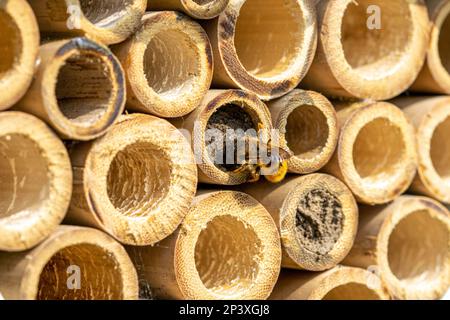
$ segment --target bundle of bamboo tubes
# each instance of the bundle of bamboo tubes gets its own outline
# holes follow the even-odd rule
[[[450,287],[450,95],[450,0],[0,0],[0,299],[60,300],[89,299],[248,299],[333,300],[441,299]]]

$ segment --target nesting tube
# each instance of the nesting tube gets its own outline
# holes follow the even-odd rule
[[[413,193],[425,195],[446,203],[450,204],[450,164],[448,160],[450,156],[450,143],[448,138],[450,135],[450,98],[443,96],[428,97],[424,96],[422,97],[402,97],[394,99],[392,102],[401,108],[416,128],[416,143],[418,158],[418,171],[410,189]]]
[[[32,80],[38,55],[39,49],[40,36],[36,19],[28,3],[24,0],[0,0],[0,93],[0,111],[8,108],[15,104],[26,92]]]
[[[448,210],[439,203],[429,198],[409,196],[402,196],[389,205],[371,207],[361,206],[360,227],[353,247],[348,257],[344,260],[344,264],[366,268],[376,266],[379,274],[392,296],[398,299],[439,299],[445,294],[450,284],[450,218]]]
[[[272,127],[270,113],[266,105],[254,94],[239,90],[210,90],[205,97],[198,108],[185,117],[173,120],[173,124],[177,127],[186,131],[189,136],[198,166],[199,182],[224,185],[236,185],[244,183],[249,179],[249,173],[237,171],[242,165],[235,156],[231,159],[228,157],[235,155],[238,143],[234,143],[233,150],[227,147],[227,131],[232,130],[236,132],[241,129],[245,134],[250,130],[256,132],[260,131],[262,140],[267,138]],[[219,134],[221,139],[214,137],[215,132]],[[235,140],[239,140],[238,135]]]
[[[29,90],[20,102],[13,109],[27,112],[35,115],[47,122],[62,138],[78,140],[91,140],[104,134],[111,125],[115,123],[124,109],[126,95],[125,81],[122,69],[118,60],[114,56],[109,49],[86,38],[80,38],[50,42],[41,46],[40,51],[41,60],[34,80]]]
[[[272,290],[280,271],[281,253],[279,235],[271,216],[256,200],[244,193],[229,191],[217,191],[213,192],[202,192],[197,195],[187,216],[175,233],[154,246],[144,247],[131,247],[127,249],[137,269],[140,283],[151,297],[178,299],[224,299],[229,300],[266,299]]]
[[[415,175],[417,163],[414,128],[400,109],[388,102],[357,102],[353,103],[335,103],[337,110],[340,132],[337,148],[332,158],[323,170],[337,177],[349,187],[355,195],[358,202],[370,204],[381,204],[391,201],[408,189]]]
[[[225,8],[228,4],[230,0],[150,0],[147,7],[151,11],[172,10],[182,12],[194,18],[199,19],[211,19],[218,16]]]
[[[428,36],[429,24],[427,9],[423,1],[385,0],[345,0],[341,1],[325,0],[317,4],[319,32],[318,50],[309,72],[302,83],[302,87],[323,93],[327,96],[355,98],[370,98],[376,100],[385,100],[398,95],[411,86],[422,68],[428,44]]]
[[[411,88],[412,91],[432,93],[450,94],[450,46],[448,42],[450,35],[450,3],[445,0],[428,0],[427,5],[431,22],[431,38],[426,57],[425,65]]]
[[[17,253],[0,253],[0,288],[6,299],[17,300],[105,300],[138,299],[138,284],[136,271],[124,248],[110,237],[100,231],[88,228],[68,226],[60,226],[53,234],[38,246],[28,251]]]
[[[141,26],[137,32],[125,42],[115,47],[114,51],[122,62],[127,79],[128,91],[127,107],[134,110],[170,118],[183,116],[195,109],[203,98],[210,86],[212,78],[213,62],[211,45],[205,32],[198,23],[181,13],[166,11],[148,13],[144,16]]]
[[[310,1],[304,0],[230,0],[229,4],[221,14],[215,19],[207,22],[205,26],[212,43],[215,61],[215,69],[213,81],[214,85],[219,88],[238,88],[256,93],[262,100],[268,100],[282,96],[296,87],[304,77],[312,61],[316,47],[317,40],[316,15],[314,7]]]
[[[37,17],[40,31],[45,34],[55,37],[85,36],[108,45],[118,43],[123,41],[136,31],[140,24],[141,19],[145,12],[147,4],[147,0],[94,0],[28,0]]]
[[[389,300],[389,296],[385,288],[376,275],[364,269],[340,266],[338,266],[330,270],[318,273],[306,272],[300,272],[292,270],[283,270],[270,298],[272,300]]]
[[[187,212],[196,191],[197,173],[195,162],[189,145],[182,134],[167,121],[148,115],[135,114],[125,116],[104,136],[92,142],[87,142],[74,145],[70,150],[74,174],[74,193],[66,221],[70,224],[90,226],[98,228],[108,233],[124,244],[135,245],[151,245],[165,238],[175,230]]]
[[[266,208],[272,216],[278,228],[281,235],[283,254],[282,266],[286,268],[319,271],[330,269],[342,261],[351,249],[357,231],[358,221],[358,208],[355,200],[351,192],[344,184],[334,177],[323,174],[313,174],[300,177],[291,177],[279,184],[274,184],[267,182],[243,186],[242,190],[252,196]]]
[[[69,205],[72,188],[72,174],[69,157],[63,144],[53,132],[41,121],[33,116],[19,112],[8,111],[0,113],[0,179],[1,183],[0,194],[0,251],[20,251],[28,249],[36,245],[53,232],[63,219]]]
[[[288,166],[291,173],[306,174],[318,171],[329,161],[335,150],[338,137],[337,118],[335,110],[333,106],[325,97],[318,93],[310,91],[305,91],[297,89],[283,97],[267,103],[271,113],[273,124],[275,129],[279,130],[280,139],[280,143],[283,148],[291,151],[293,155],[289,160]]]

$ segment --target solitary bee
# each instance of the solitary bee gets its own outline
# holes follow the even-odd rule
[[[293,155],[291,152],[277,146],[273,147],[271,138],[265,145],[256,137],[245,136],[247,145],[245,157],[245,161],[240,167],[233,171],[236,173],[248,173],[249,177],[248,182],[258,182],[262,174],[265,178],[265,179],[273,183],[278,183],[284,180],[288,171],[288,161]],[[258,146],[259,150],[267,150],[269,159],[268,163],[264,163],[258,155],[250,155],[249,149],[251,144]],[[274,150],[277,152],[272,152]]]

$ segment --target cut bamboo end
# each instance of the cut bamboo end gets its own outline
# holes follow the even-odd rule
[[[270,112],[265,104],[254,94],[239,90],[210,90],[197,109],[186,117],[174,121],[175,126],[188,131],[191,135],[191,143],[195,152],[199,169],[199,182],[224,185],[236,185],[244,183],[250,178],[248,172],[236,172],[240,165],[235,157],[229,159],[230,154],[235,156],[238,142],[233,144],[234,151],[227,149],[226,142],[227,130],[243,130],[244,134],[248,130],[253,130],[257,133],[259,129],[262,136],[266,139],[272,128]],[[221,139],[215,139],[216,133]]]
[[[360,228],[353,248],[344,263],[350,265],[362,267],[378,266],[379,274],[392,296],[399,299],[439,299],[445,294],[450,284],[450,216],[448,210],[439,203],[431,199],[423,197],[402,196],[389,205],[374,207],[361,207],[361,215]]]
[[[27,2],[23,0],[14,0],[12,1],[0,0],[0,28],[1,32],[0,39],[0,110],[4,110],[15,104],[26,92],[32,80],[38,55],[40,36],[36,19],[32,10]]]
[[[180,13],[165,11],[148,13],[144,16],[142,25],[135,35],[125,42],[117,46],[115,50],[124,67],[128,84],[128,107],[141,112],[150,113],[163,117],[170,118],[184,116],[197,107],[211,85],[213,65],[211,45],[205,32],[198,23]]]
[[[319,48],[309,72],[303,82],[304,87],[313,90],[318,91],[328,96],[356,98],[370,98],[376,100],[384,100],[396,96],[408,88],[414,81],[422,68],[428,44],[428,37],[429,21],[426,7],[422,0],[412,2],[400,0],[361,0],[357,2],[350,0],[339,1],[327,0],[319,3],[317,7],[319,14]]]
[[[122,69],[119,62],[107,48],[85,38],[72,38],[74,39],[51,42],[40,47],[41,61],[34,80],[29,90],[22,100],[16,105],[15,109],[33,114],[44,120],[51,126],[64,138],[78,140],[91,140],[104,134],[117,120],[124,109],[125,101],[125,81]]]
[[[100,228],[123,243],[131,245],[152,245],[171,234],[181,222],[188,210],[196,191],[197,179],[197,172],[194,158],[189,145],[181,133],[166,121],[149,115],[133,114],[122,118],[106,135],[96,141],[75,145],[70,151],[75,177],[74,194],[68,216],[68,222]]]
[[[310,91],[305,91],[296,89],[282,98],[269,102],[268,106],[271,113],[274,126],[279,132],[281,146],[291,151],[294,155],[289,161],[289,171],[294,173],[303,174],[311,173],[319,170],[330,160],[336,148],[338,136],[337,119],[336,113],[332,104],[321,94]]]
[[[450,164],[448,161],[450,154],[450,143],[448,139],[450,135],[450,98],[443,96],[435,97],[404,97],[393,100],[393,103],[401,107],[404,112],[414,125],[416,129],[416,142],[418,157],[418,172],[410,189],[415,193],[422,194],[450,204]]]
[[[64,217],[69,205],[72,188],[72,174],[69,157],[63,144],[43,122],[33,116],[18,112],[1,112],[0,117],[0,178],[2,186],[0,192],[0,250],[7,251],[21,251],[31,248],[40,242],[56,229]]]
[[[414,129],[401,110],[389,103],[383,102],[370,103],[362,102],[361,103],[337,104],[339,126],[341,130],[336,151],[331,160],[324,168],[325,172],[332,174],[347,184],[354,194],[359,202],[370,204],[381,204],[391,201],[408,189],[415,175],[417,164],[417,159]]]
[[[137,30],[147,7],[147,0],[99,0],[95,1],[89,0],[30,0],[28,1],[36,14],[41,32],[52,35],[61,35],[65,37],[77,35],[83,35],[107,45],[118,43],[123,41]]]
[[[155,296],[163,298],[192,299],[266,299],[270,294],[279,274],[280,269],[281,255],[279,236],[274,222],[264,207],[251,197],[243,193],[229,191],[204,192],[195,198],[193,205],[179,229],[172,235],[153,247],[130,247],[129,252],[137,268],[141,283],[148,284]]]
[[[217,17],[225,8],[228,4],[230,0],[152,0],[148,2],[148,7],[147,7],[150,11],[173,10],[182,12],[194,18],[199,19],[211,19]]]
[[[95,229],[67,226],[60,226],[51,236],[38,246],[29,251],[18,253],[0,253],[0,289],[7,299],[22,300],[104,300],[138,299],[138,284],[136,271],[124,248],[110,237]]]
[[[212,43],[215,61],[215,69],[213,83],[220,87],[232,87],[250,91],[258,95],[262,100],[268,100],[282,96],[296,87],[304,77],[312,61],[316,47],[317,38],[316,21],[316,13],[314,7],[308,0],[289,0],[285,1],[271,0],[231,0],[225,10],[213,21],[206,26]]]
[[[355,200],[351,192],[344,184],[334,177],[323,174],[314,174],[301,177],[289,178],[283,182],[275,185],[267,182],[253,185],[248,187],[244,186],[243,190],[260,202],[269,211],[276,223],[281,235],[283,254],[282,266],[285,268],[302,269],[313,271],[321,271],[332,268],[342,261],[351,249],[357,231],[358,221],[358,208]]]
[[[338,266],[330,270],[324,272],[318,273],[300,272],[291,270],[283,270],[281,274],[278,282],[270,298],[272,300],[389,300],[390,298],[384,287],[376,275],[363,269],[342,266]]]
[[[431,21],[431,41],[428,49],[426,61],[422,70],[411,89],[413,91],[435,93],[450,94],[450,45],[447,43],[450,36],[450,3],[445,0],[433,0],[427,2],[429,12]]]

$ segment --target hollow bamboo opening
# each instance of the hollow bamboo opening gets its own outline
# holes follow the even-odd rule
[[[39,41],[40,37],[36,19],[31,9],[26,1],[20,0],[13,3],[5,1],[0,1],[0,28],[1,32],[0,39],[0,90],[2,94],[0,98],[0,110],[4,110],[15,104],[26,92],[33,78],[35,64],[38,54]]]
[[[314,172],[322,168],[330,159],[336,147],[337,143],[338,134],[336,113],[333,106],[326,98],[319,94],[311,91],[305,91],[296,89],[284,97],[273,101],[269,103],[269,107],[275,128],[279,130],[281,146],[288,148],[293,154],[289,162],[289,171],[295,173],[306,174]]]
[[[82,182],[76,186],[75,192],[78,196],[73,198],[68,218],[69,222],[100,228],[125,244],[134,245],[151,245],[165,238],[175,230],[185,215],[194,196],[197,182],[197,171],[190,147],[182,134],[166,121],[152,116],[137,114],[125,116],[103,137],[93,142],[75,146],[71,151],[71,155],[74,168],[83,168],[78,177]]]
[[[422,67],[428,44],[428,17],[426,7],[423,3],[417,4],[400,0],[390,1],[386,0],[336,1],[327,0],[318,6],[320,20],[319,45],[320,49],[304,82],[306,88],[318,91],[328,96],[356,98],[368,98],[376,100],[385,100],[398,95],[405,90],[414,82]]]
[[[81,10],[85,18],[98,27],[103,28],[115,23],[122,19],[128,14],[127,10],[133,2],[133,0],[102,0],[98,1],[86,0],[79,0]]]
[[[446,184],[450,185],[450,163],[447,161],[450,157],[450,143],[448,139],[450,132],[450,115],[442,121],[435,129],[432,136],[430,147],[430,154],[431,160],[435,169],[438,174]]]
[[[332,174],[337,175],[349,186],[360,202],[372,204],[381,204],[393,200],[407,189],[413,180],[417,164],[417,157],[414,136],[414,129],[401,110],[388,103],[378,103],[347,106],[337,112],[346,118],[342,121],[338,148],[335,156],[325,169]],[[335,167],[336,161],[339,169]]]
[[[15,251],[25,250],[37,244],[50,234],[62,220],[67,210],[72,189],[72,176],[69,159],[65,148],[61,141],[53,134],[43,122],[27,114],[16,112],[5,112],[0,115],[0,176],[2,183],[0,194],[0,230],[2,234],[0,241],[0,250]]]
[[[207,35],[198,23],[179,13],[167,11],[149,13],[144,16],[142,25],[135,35],[124,43],[117,46],[115,50],[125,69],[130,90],[128,97],[128,103],[129,107],[138,111],[153,113],[161,117],[171,118],[184,116],[197,107],[210,87],[212,76],[212,58],[211,47]]]
[[[149,11],[173,10],[182,12],[194,18],[199,19],[211,19],[217,17],[225,8],[228,4],[230,0],[154,0],[148,2],[148,7]]]
[[[389,296],[385,288],[378,277],[374,274],[364,269],[340,266],[337,266],[330,270],[318,273],[309,273],[290,270],[283,270],[272,294],[270,298],[273,300],[388,300]]]
[[[309,2],[301,0],[282,1],[278,0],[240,0],[230,2],[224,12],[219,15],[216,28],[209,30],[215,52],[216,61],[218,66],[214,75],[214,81],[216,85],[225,86],[233,86],[256,93],[261,99],[268,100],[282,96],[296,87],[303,78],[311,62],[316,43],[316,33],[315,26],[316,22],[314,9]]]
[[[137,275],[132,263],[123,247],[105,234],[94,229],[68,226],[59,226],[46,240],[36,247],[26,252],[10,254],[0,254],[2,277],[11,281],[3,281],[0,286],[8,298],[12,299],[53,300],[109,300],[138,299],[138,286]]]
[[[438,45],[439,55],[442,65],[445,69],[447,73],[450,73],[450,45],[448,44],[448,40],[450,37],[450,9],[447,13],[447,14],[439,32],[439,36]]]

